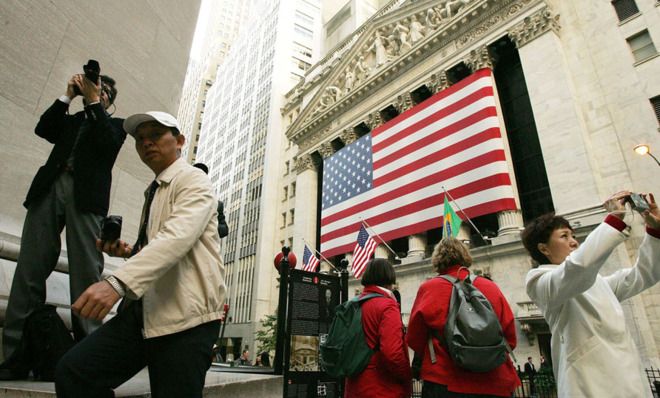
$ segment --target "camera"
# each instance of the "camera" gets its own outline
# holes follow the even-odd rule
[[[642,194],[633,193],[626,198],[626,202],[631,204],[632,209],[640,213],[645,212],[643,211],[649,210],[649,205],[648,203]]]
[[[83,67],[85,78],[89,80],[97,85],[100,74],[100,66],[97,60],[90,59]],[[82,94],[77,86],[74,86],[74,90],[77,95],[82,95]]]
[[[110,215],[105,218],[102,222],[102,226],[100,239],[103,241],[107,241],[111,242],[116,240],[120,237],[122,226],[122,217],[117,215]]]

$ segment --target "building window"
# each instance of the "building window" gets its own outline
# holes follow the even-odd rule
[[[290,197],[292,198],[295,197],[296,191],[296,182],[292,182],[291,187],[291,193]],[[655,105],[656,109],[656,114],[658,114],[658,108],[657,101]],[[658,98],[657,96],[656,99]]]
[[[619,21],[623,21],[639,13],[639,10],[634,0],[613,0],[612,4],[618,17]]]
[[[295,220],[295,211],[296,210],[292,209],[290,211],[290,218],[289,225],[293,224]]]
[[[633,54],[635,61],[639,62],[649,58],[657,54],[657,51],[647,30],[645,30],[627,39],[629,45]]]
[[[280,215],[282,215],[282,223],[281,227],[284,228],[286,225],[286,212],[284,212]]]
[[[657,121],[660,125],[660,95],[657,96],[652,98],[651,97],[650,101],[655,113]],[[295,191],[295,184],[292,189]]]
[[[285,186],[283,189],[283,201],[285,201],[288,197],[288,186]]]
[[[290,170],[290,161],[285,161],[285,175],[288,175]]]

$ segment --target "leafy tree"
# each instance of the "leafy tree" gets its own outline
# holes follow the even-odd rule
[[[261,329],[256,332],[256,340],[258,343],[258,354],[265,351],[270,353],[275,351],[276,343],[277,317],[277,310],[274,314],[267,315],[260,321],[261,325]]]

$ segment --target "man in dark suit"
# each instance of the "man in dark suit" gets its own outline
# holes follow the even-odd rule
[[[528,361],[525,363],[524,368],[525,375],[526,377],[529,381],[530,388],[530,392],[531,394],[535,394],[535,390],[534,377],[536,373],[537,373],[534,365],[532,361],[532,357],[528,357]]]
[[[65,94],[53,103],[42,115],[35,129],[36,134],[54,145],[46,164],[39,169],[29,189],[24,205],[27,209],[21,240],[21,247],[6,309],[3,333],[3,349],[5,361],[0,367],[0,380],[24,379],[29,372],[23,338],[25,321],[32,312],[46,301],[46,280],[57,264],[61,247],[61,232],[66,224],[66,239],[69,268],[71,302],[75,301],[86,288],[100,279],[104,264],[102,254],[96,250],[96,240],[99,236],[102,221],[108,212],[111,183],[111,171],[126,135],[122,127],[122,119],[113,118],[106,112],[117,96],[114,79],[102,75],[97,83],[77,74],[68,81]],[[72,314],[72,325],[75,338],[80,340],[99,326],[101,321],[82,319]],[[68,114],[69,104],[78,95],[83,96],[84,110],[73,115]]]
[[[224,211],[224,205],[222,201],[218,199],[217,209],[218,217],[217,215],[218,223],[218,232],[221,239],[227,236],[229,231],[228,226],[225,219]],[[204,171],[207,175],[209,171],[207,166],[203,163],[196,163],[192,166]]]

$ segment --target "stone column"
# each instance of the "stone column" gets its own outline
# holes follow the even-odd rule
[[[383,258],[388,259],[391,254],[390,252],[384,244],[380,244],[376,247],[375,252],[375,257],[378,258]]]
[[[295,239],[294,244],[294,253],[300,253],[299,261],[302,261],[303,245],[303,238],[310,246],[315,247],[316,243],[316,227],[317,210],[318,172],[310,154],[305,154],[298,157],[295,164],[295,170],[297,174],[296,179],[295,213],[296,215],[293,231]]]
[[[580,105],[572,94],[576,92],[572,78],[572,74],[566,62],[562,45],[557,33],[560,28],[559,17],[546,7],[529,17],[509,31],[509,35],[518,48],[519,53],[541,146],[544,154],[553,154],[553,156],[545,156],[544,160],[555,209],[558,213],[566,213],[601,203],[588,148],[588,134]]]
[[[409,92],[405,92],[405,93],[398,95],[397,98],[396,103],[392,105],[396,108],[399,113],[402,113],[409,109],[413,106],[411,94]]]
[[[432,74],[427,82],[425,83],[429,90],[434,94],[439,92],[449,87],[450,85],[447,76],[446,71],[442,70]]]
[[[520,233],[520,229],[523,227],[523,223],[522,214],[520,210],[515,210],[511,211],[507,211],[499,212],[497,215],[499,227],[498,232],[498,236],[509,235],[516,235],[516,236]]]
[[[372,130],[379,126],[383,124],[383,121],[379,111],[375,111],[368,115],[366,120],[364,121],[367,126]]]
[[[505,124],[502,116],[502,112],[497,91],[497,87],[493,76],[492,83],[503,144],[504,148],[513,191],[516,204],[517,210],[498,213],[498,224],[499,222],[498,236],[517,234],[519,233],[519,229],[523,226],[522,215],[520,211],[520,202],[515,175]],[[480,47],[471,51],[468,57],[464,58],[464,63],[474,72],[484,68],[493,69],[493,59],[486,45]]]
[[[358,137],[353,128],[345,128],[340,134],[340,138],[344,144],[345,145],[347,146],[354,142],[358,139]]]
[[[415,258],[422,259],[425,257],[427,241],[427,237],[425,233],[420,234],[416,234],[408,236],[408,249],[407,258]]]
[[[493,69],[493,63],[492,58],[488,50],[487,44],[475,49],[473,49],[467,57],[463,61],[469,69],[473,72],[485,68]]]

